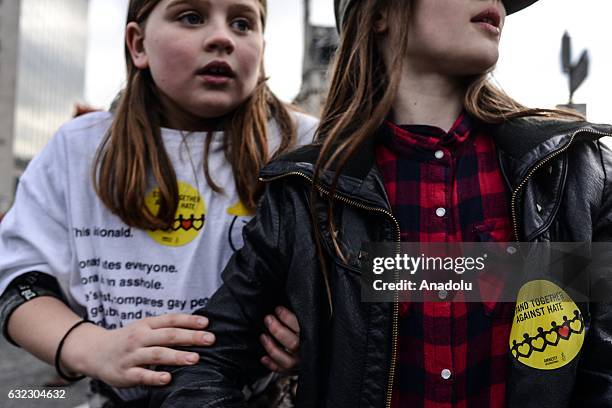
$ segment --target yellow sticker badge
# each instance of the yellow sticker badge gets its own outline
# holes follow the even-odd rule
[[[171,228],[166,230],[155,230],[147,231],[148,235],[160,244],[170,246],[181,246],[187,244],[195,239],[204,226],[206,210],[204,201],[197,190],[189,184],[182,182],[178,182],[179,198],[179,202],[174,222]],[[158,188],[154,188],[146,197],[145,203],[151,212],[155,214],[159,208],[159,199],[160,193]]]
[[[519,291],[509,344],[512,356],[520,362],[532,368],[547,370],[557,369],[567,364],[577,356],[583,344],[585,335],[585,326],[582,314],[577,306],[565,291],[550,281],[542,280],[535,280],[525,284]]]
[[[238,242],[242,242],[238,239],[241,235],[242,228],[246,222],[246,220],[235,229],[235,225],[239,217],[245,217],[255,215],[240,201],[239,201],[227,209],[227,214],[234,217],[231,222],[229,231],[228,236],[228,241],[230,246],[234,252],[238,250],[238,246],[236,242],[234,242],[234,233],[238,236],[237,238]]]

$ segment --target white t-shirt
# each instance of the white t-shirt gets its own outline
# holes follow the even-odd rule
[[[203,169],[203,156],[206,132],[183,133],[169,129],[162,129],[162,138],[177,175],[181,200],[172,231],[146,231],[128,227],[102,204],[92,187],[92,160],[112,121],[111,113],[101,112],[84,115],[63,126],[44,149],[30,164],[20,180],[15,202],[0,225],[0,293],[20,274],[33,271],[43,272],[56,277],[72,309],[105,328],[118,328],[135,320],[165,313],[189,313],[204,306],[209,298],[221,284],[220,273],[234,251],[242,246],[241,228],[251,217],[241,204],[237,194],[231,168],[222,149],[223,132],[215,132],[209,157],[209,168],[213,180],[225,190],[221,195],[212,191],[206,181]],[[298,128],[298,146],[312,141],[317,122],[314,118],[295,113],[294,117]],[[279,144],[278,128],[271,124],[270,139],[270,152],[274,152]],[[155,205],[156,189],[151,189],[146,197],[148,205]]]

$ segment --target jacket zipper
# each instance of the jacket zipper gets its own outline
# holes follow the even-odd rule
[[[519,193],[537,170],[552,159],[566,151],[570,147],[578,133],[588,133],[603,136],[612,136],[612,134],[597,131],[588,129],[580,129],[571,134],[570,139],[567,143],[560,148],[552,152],[533,167],[531,169],[522,181],[512,193],[511,202],[511,207],[513,227],[514,234],[516,242],[520,242],[519,235],[518,219],[516,206]]]
[[[386,408],[390,408],[392,403],[392,393],[396,368],[396,359],[398,330],[399,308],[399,293],[397,290],[394,295],[394,301],[392,323],[391,360],[387,385],[386,404]],[[399,224],[397,220],[392,213],[384,208],[369,206],[352,199],[339,195],[335,195],[334,198],[349,205],[368,211],[381,213],[387,216],[393,221],[395,228],[395,233],[396,252],[400,254],[400,248],[401,236]],[[300,172],[289,172],[281,175],[269,178],[260,177],[259,181],[266,182],[277,180],[289,176],[299,176],[304,178],[310,182],[320,193],[327,196],[331,196],[330,192],[319,184],[314,185],[312,178],[305,174]],[[394,274],[395,282],[399,282],[399,272],[397,269]]]

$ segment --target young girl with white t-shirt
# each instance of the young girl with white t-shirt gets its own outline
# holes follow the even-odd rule
[[[220,272],[234,251],[242,245],[241,230],[254,212],[261,189],[258,174],[261,167],[282,152],[311,140],[317,121],[292,111],[267,88],[263,64],[266,0],[217,0],[208,2],[132,0],[129,5],[126,35],[127,84],[114,112],[89,113],[64,125],[29,166],[20,181],[14,205],[0,226],[0,307],[6,337],[43,360],[53,364],[64,379],[77,379],[81,373],[114,387],[167,384],[171,379],[170,373],[150,371],[151,365],[187,365],[196,363],[199,355],[172,348],[179,346],[208,346],[215,341],[214,334],[203,331],[208,319],[189,314],[204,305],[221,283]],[[261,323],[276,339],[264,334],[261,341],[268,354],[261,362],[274,371],[288,371],[297,364],[298,328],[296,317],[283,306]],[[141,401],[144,392],[136,387],[111,390],[122,401]]]

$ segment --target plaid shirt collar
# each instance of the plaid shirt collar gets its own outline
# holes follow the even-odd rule
[[[412,156],[416,152],[423,150],[431,151],[443,147],[451,149],[464,142],[469,138],[475,125],[474,121],[467,113],[463,112],[455,121],[447,133],[438,127],[423,125],[398,125],[391,121],[387,120],[384,125],[389,131],[383,132],[382,139],[382,143],[393,152],[400,156],[408,155]]]

